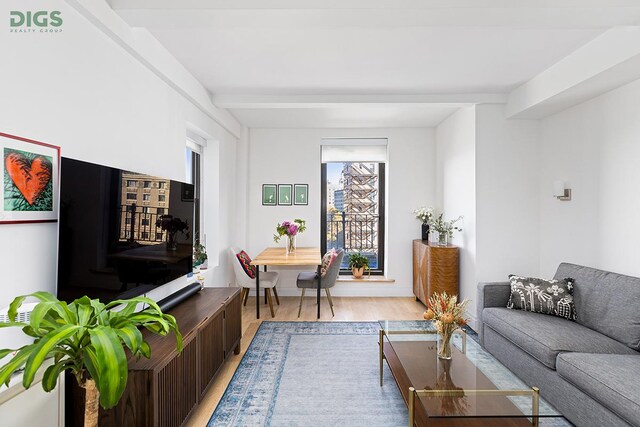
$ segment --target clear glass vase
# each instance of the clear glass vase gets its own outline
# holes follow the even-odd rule
[[[173,251],[177,250],[177,233],[175,232],[167,232],[167,249]]]
[[[286,253],[289,254],[294,253],[296,248],[296,236],[294,235],[289,235],[287,236],[286,247]]]
[[[452,358],[451,351],[452,353],[451,346],[451,341],[454,329],[447,326],[442,327],[442,333],[438,337],[438,356],[440,359],[449,360]]]
[[[438,244],[441,246],[447,246],[448,244],[448,233],[444,232],[439,232],[438,239]]]

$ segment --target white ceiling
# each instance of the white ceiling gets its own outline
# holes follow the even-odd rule
[[[238,94],[248,95],[433,94],[506,93],[535,76],[612,26],[640,24],[640,0],[327,0],[110,0],[110,4],[131,26],[147,28],[213,95]],[[350,106],[342,104],[305,110],[237,105],[228,110],[249,127],[357,127],[371,123],[384,123],[388,126],[432,126],[452,112],[451,106],[405,105]]]
[[[355,106],[339,106],[324,108],[240,108],[230,109],[231,113],[242,123],[253,128],[382,128],[401,127],[410,128],[435,126],[459,108],[457,106],[435,105],[423,105],[419,106],[407,105],[359,105]]]

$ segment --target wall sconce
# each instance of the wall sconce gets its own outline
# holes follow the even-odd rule
[[[554,182],[553,189],[553,196],[561,201],[571,201],[571,189],[566,187],[565,182],[559,180]]]

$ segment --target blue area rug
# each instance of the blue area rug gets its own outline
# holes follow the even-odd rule
[[[374,322],[263,322],[261,325],[209,422],[208,426],[368,426],[406,426],[408,422],[407,409],[386,363],[383,388],[379,383],[378,338],[379,324]]]
[[[207,427],[230,426],[353,426],[379,427],[406,426],[408,422],[407,409],[386,362],[384,364],[384,385],[379,387],[378,337],[380,322],[287,322],[267,321],[262,323],[210,420]],[[473,333],[467,342],[469,358],[501,388],[527,388],[516,378],[496,360],[480,352]],[[541,418],[540,426],[557,427],[571,425],[562,418]],[[398,323],[399,329],[424,328],[424,322],[403,321]],[[524,408],[530,407],[530,399],[511,398],[515,404]],[[541,415],[553,409],[541,398]]]

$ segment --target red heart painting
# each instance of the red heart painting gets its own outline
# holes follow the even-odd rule
[[[5,159],[5,166],[9,176],[26,201],[32,206],[45,189],[51,178],[51,162],[45,158],[40,156],[36,157],[31,161],[24,155],[17,153],[9,153]]]

